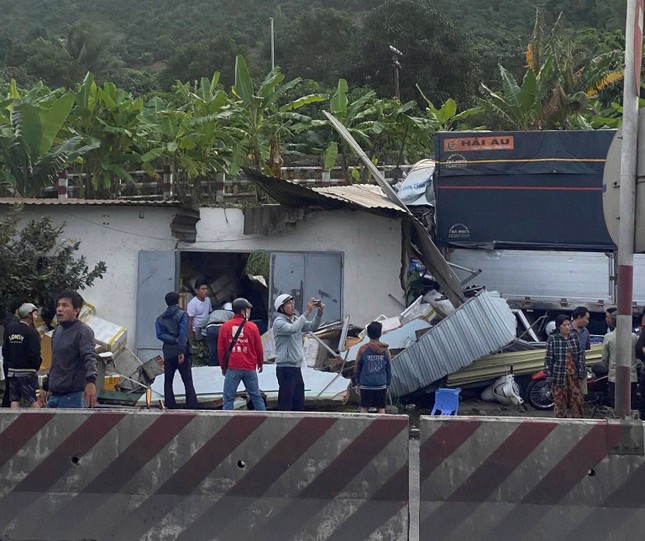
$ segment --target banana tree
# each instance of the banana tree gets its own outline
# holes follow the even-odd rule
[[[211,180],[217,172],[226,171],[230,165],[233,147],[236,142],[228,126],[232,113],[230,109],[228,97],[219,84],[219,73],[215,73],[211,80],[203,78],[194,90],[188,85],[179,83],[175,88],[175,103],[170,103],[156,97],[149,102],[140,116],[141,123],[138,144],[142,151],[141,161],[144,169],[154,176],[158,169],[167,167],[176,179],[181,179],[186,187],[186,193],[179,193],[180,197],[197,196],[196,181],[202,179]]]
[[[129,172],[140,167],[140,156],[134,149],[139,123],[138,117],[143,109],[143,98],[135,98],[129,93],[108,82],[101,86],[97,85],[92,74],[87,74],[76,95],[75,107],[70,118],[70,133],[81,138],[91,149],[85,154],[81,168],[84,174],[85,196],[89,198],[96,194],[113,195],[118,192],[121,179],[133,182],[133,178]]]
[[[8,99],[0,101],[0,184],[12,194],[27,196],[39,196],[43,187],[50,185],[65,166],[67,154],[76,151],[79,146],[79,140],[61,141],[59,135],[68,117],[75,99],[74,95],[64,90],[49,91],[41,82],[24,94],[19,93],[16,83],[12,81]]]
[[[431,132],[429,135],[433,135],[438,131],[446,131],[463,129],[467,129],[470,127],[467,120],[482,113],[482,108],[476,107],[467,109],[458,113],[458,106],[456,101],[451,98],[447,99],[439,108],[435,107],[432,101],[426,96],[418,85],[415,86],[425,102],[425,111],[426,115],[424,128]]]
[[[563,29],[561,17],[557,20],[546,39],[539,10],[534,29],[525,54],[528,68],[520,85],[506,69],[501,66],[502,90],[495,91],[482,84],[486,95],[481,103],[492,119],[497,120],[501,127],[516,129],[570,129],[576,127],[586,128],[593,124],[592,118],[598,114],[592,97],[600,91],[622,80],[622,53],[618,50],[611,50],[602,54],[590,55],[577,44]]]
[[[257,87],[250,75],[246,62],[242,56],[238,56],[236,60],[235,73],[235,84],[232,90],[233,103],[231,120],[238,142],[235,149],[231,166],[231,174],[235,174],[246,162],[258,170],[264,170],[280,177],[283,160],[281,153],[281,143],[284,138],[312,127],[313,123],[310,117],[296,112],[300,108],[313,103],[321,102],[327,99],[327,95],[314,93],[283,103],[285,94],[296,87],[302,80],[298,78],[281,85],[285,77],[276,66]]]
[[[409,134],[416,131],[421,120],[412,115],[417,102],[411,101],[402,104],[397,99],[381,99],[371,90],[363,93],[355,99],[350,99],[347,80],[339,79],[336,89],[329,102],[330,111],[347,129],[374,161],[388,153],[397,152],[399,161],[404,157]],[[345,178],[358,180],[362,175],[350,165],[350,150],[344,141],[339,142],[335,132],[325,152],[325,168],[331,168],[339,155]]]

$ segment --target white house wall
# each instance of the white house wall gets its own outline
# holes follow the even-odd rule
[[[133,348],[135,341],[136,301],[138,265],[138,251],[143,250],[173,250],[177,241],[172,237],[169,225],[175,212],[174,208],[136,207],[114,207],[69,205],[51,206],[26,206],[23,212],[24,221],[46,215],[50,216],[55,223],[67,222],[62,237],[81,241],[78,255],[84,255],[91,269],[100,260],[106,261],[107,271],[102,279],[95,281],[93,286],[80,292],[86,301],[95,305],[99,317],[126,327],[128,334],[128,344]]]
[[[181,250],[246,252],[251,251],[317,252],[332,251],[343,253],[344,266],[343,281],[343,303],[345,315],[351,315],[352,322],[359,325],[368,323],[379,314],[395,315],[401,311],[401,307],[387,296],[391,294],[398,299],[402,299],[403,293],[399,279],[401,267],[401,221],[358,211],[321,211],[298,223],[294,230],[269,236],[243,236],[244,217],[241,209],[201,208],[201,219],[197,225],[197,240],[195,244],[181,244]]]
[[[400,306],[387,295],[401,299],[403,294],[399,280],[401,264],[401,221],[355,211],[330,211],[316,213],[297,225],[293,231],[269,236],[243,236],[244,217],[241,209],[201,208],[201,219],[197,225],[197,240],[195,244],[179,243],[172,237],[169,225],[175,212],[174,208],[62,205],[24,207],[24,221],[48,214],[55,223],[66,222],[64,237],[81,241],[79,255],[84,255],[90,268],[102,259],[108,266],[103,278],[81,293],[86,300],[96,306],[98,316],[127,327],[129,347],[135,346],[138,253],[142,250],[225,251],[243,252],[260,251],[304,252],[331,251],[343,253],[344,266],[343,285],[345,314],[351,314],[354,324],[366,324],[381,313],[392,315],[400,312]]]

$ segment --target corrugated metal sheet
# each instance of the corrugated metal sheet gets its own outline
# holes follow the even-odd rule
[[[314,188],[302,186],[293,181],[269,177],[251,169],[244,169],[245,173],[256,182],[276,201],[284,205],[296,206],[315,205],[330,209],[353,207],[374,211],[385,211],[389,213],[394,212],[401,215],[409,215],[405,211],[385,197],[379,186],[371,185],[334,186]]]
[[[475,361],[469,366],[449,375],[446,382],[447,386],[454,387],[471,383],[487,381],[505,375],[510,367],[513,366],[513,372],[515,376],[533,374],[544,369],[545,348],[537,348],[530,351],[509,352],[485,356]],[[602,343],[594,346],[586,353],[586,360],[588,367],[601,361],[602,351]]]
[[[379,208],[403,212],[400,207],[386,198],[379,186],[367,184],[359,184],[361,185],[341,186],[319,187],[311,188],[316,192],[329,198],[336,199],[348,204],[355,205],[368,209]]]
[[[106,200],[100,199],[84,199],[70,198],[66,199],[48,198],[0,198],[0,205],[65,205],[88,206],[134,206],[157,207],[178,207],[183,204],[179,201],[157,200],[144,200],[110,199]]]
[[[395,396],[403,396],[426,387],[432,383],[469,365],[481,357],[498,351],[512,341],[516,334],[516,319],[505,300],[483,291],[462,305],[451,315],[443,320],[431,329],[416,342],[407,348],[393,359],[391,392]]]

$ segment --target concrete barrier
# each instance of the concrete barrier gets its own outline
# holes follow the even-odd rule
[[[511,418],[441,418],[421,417],[420,448],[420,539],[462,540],[555,540],[564,539],[617,540],[645,538],[645,460],[643,448],[643,423],[639,421],[566,420]]]
[[[0,540],[161,540],[256,539],[399,540],[408,539],[408,417],[345,414],[221,412],[44,411],[0,412]]]

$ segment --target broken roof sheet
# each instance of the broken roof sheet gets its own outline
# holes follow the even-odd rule
[[[469,299],[452,314],[441,321],[393,359],[391,391],[394,396],[403,396],[428,386],[434,382],[467,366],[477,359],[498,351],[516,337],[516,318],[504,299],[483,291],[476,296]]]
[[[282,204],[291,206],[312,205],[322,206],[328,208],[342,208],[350,206],[371,210],[377,210],[398,213],[402,215],[408,215],[403,209],[388,199],[383,193],[379,186],[366,184],[322,187],[313,188],[302,186],[295,182],[290,180],[266,176],[252,169],[244,169],[245,173],[261,186],[273,199]]]

